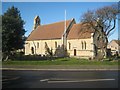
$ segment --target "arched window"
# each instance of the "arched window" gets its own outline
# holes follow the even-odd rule
[[[69,41],[69,51],[71,48],[71,43]]]
[[[82,46],[82,50],[84,48],[83,41],[81,42]]]
[[[37,48],[39,48],[39,41],[37,44]]]
[[[55,48],[57,48],[57,42],[55,42]]]
[[[86,50],[86,42],[84,40],[84,46]]]

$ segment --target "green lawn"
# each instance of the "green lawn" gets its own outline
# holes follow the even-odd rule
[[[9,61],[6,61],[2,62],[2,65],[118,65],[118,60],[110,61],[107,60],[107,59],[103,61],[90,60],[84,59],[69,58],[60,58],[62,59],[48,60],[39,60],[41,61],[37,60],[33,61],[33,60],[31,61],[29,60],[30,61],[26,60],[19,61],[21,60],[17,60],[11,61],[13,60]],[[119,63],[120,65],[120,62]]]

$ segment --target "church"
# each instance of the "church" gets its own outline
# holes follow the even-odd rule
[[[78,23],[78,25],[73,17],[71,20],[66,20],[49,24],[45,25],[41,25],[41,21],[39,16],[36,16],[34,19],[34,26],[32,31],[25,42],[25,55],[37,55],[46,56],[48,53],[47,49],[52,52],[53,56],[58,57],[64,57],[67,52],[67,55],[71,57],[88,58],[94,58],[96,55],[96,34],[92,28],[86,29],[83,28],[86,26],[81,23]]]

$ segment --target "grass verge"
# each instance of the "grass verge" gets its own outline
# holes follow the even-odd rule
[[[49,60],[39,60],[41,61],[37,60],[34,60],[31,61],[29,60],[30,61],[26,60],[19,61],[21,60],[17,60],[11,61],[13,60],[9,61],[6,61],[2,62],[2,65],[116,65],[120,64],[120,62],[117,61],[119,60],[108,61],[107,59],[103,61],[90,60],[84,59],[69,58],[59,58],[61,59]]]

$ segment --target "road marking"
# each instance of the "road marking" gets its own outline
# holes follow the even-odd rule
[[[68,83],[81,82],[88,82],[101,81],[107,81],[116,80],[114,79],[93,79],[89,80],[45,80],[49,83]]]
[[[41,79],[43,80],[39,80],[42,82],[48,81],[50,79]]]
[[[0,81],[4,81],[13,80],[19,79],[21,77],[14,77],[16,78],[12,78],[0,80]]]
[[[86,81],[105,81],[116,80],[114,79],[95,79],[91,80],[83,80]]]

